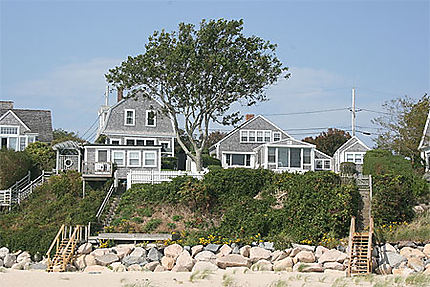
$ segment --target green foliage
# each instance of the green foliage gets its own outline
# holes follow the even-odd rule
[[[90,221],[96,221],[95,215],[104,197],[105,192],[99,191],[87,190],[85,199],[81,199],[82,193],[82,186],[79,173],[75,172],[67,172],[67,173],[52,177],[46,182],[35,190],[29,199],[24,201],[17,209],[13,209],[12,212],[0,216],[0,245],[9,247],[12,250],[27,250],[34,255],[37,251],[44,255],[62,224],[74,225],[79,224],[86,225]]]
[[[176,224],[174,223],[168,223],[167,225],[169,229],[176,229]]]
[[[23,152],[16,152],[12,150],[2,149],[0,151],[0,189],[6,189],[13,185],[17,181],[21,179],[26,176],[28,172],[32,167],[32,163],[30,158],[27,153]]]
[[[340,170],[342,175],[349,175],[349,176],[357,174],[357,171],[355,163],[349,162],[342,162],[340,166]]]
[[[54,145],[58,143],[67,141],[71,140],[72,141],[76,141],[81,143],[85,142],[84,140],[80,138],[77,134],[73,132],[69,132],[60,128],[61,129],[55,129],[53,132],[53,140],[51,144]]]
[[[164,170],[176,170],[177,168],[177,158],[175,157],[162,157],[161,160],[161,168]]]
[[[172,218],[173,221],[177,222],[183,219],[183,216],[179,215],[174,215]]]
[[[221,161],[218,159],[206,154],[204,154],[202,155],[203,167],[214,166],[221,166]]]
[[[315,138],[311,137],[307,137],[302,140],[311,144],[315,144],[317,149],[322,152],[328,155],[333,156],[336,150],[344,144],[347,140],[351,138],[350,134],[348,132],[334,128],[330,128],[326,131],[322,132],[317,136]]]
[[[107,136],[103,134],[102,134],[100,135],[99,135],[97,139],[95,141],[96,144],[105,144],[107,139]]]
[[[150,219],[144,226],[141,232],[148,233],[156,229],[162,222],[162,220],[160,219]]]
[[[153,215],[153,211],[154,212],[152,207],[145,207],[143,208],[138,210],[138,215],[146,217],[151,217]]]
[[[32,160],[33,164],[37,166],[39,170],[43,170],[50,171],[55,167],[56,155],[55,151],[52,149],[51,145],[45,143],[39,142],[35,142],[28,145],[25,151],[29,156]]]

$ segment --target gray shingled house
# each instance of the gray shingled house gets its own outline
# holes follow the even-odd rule
[[[424,128],[422,137],[418,148],[421,154],[421,158],[424,160],[425,164],[426,178],[430,178],[429,174],[430,170],[430,129],[429,125],[430,117],[430,112],[429,112]]]
[[[1,148],[6,148],[18,151],[22,151],[31,143],[37,141],[49,143],[52,141],[53,137],[52,127],[51,112],[47,110],[15,109],[13,101],[0,101],[0,140]]]
[[[210,148],[210,154],[220,160],[224,168],[238,167],[253,168],[264,168],[278,171],[299,172],[303,172],[311,170],[332,170],[332,158],[317,150],[314,145],[295,139],[264,117],[260,115],[255,116],[247,114],[246,121],[226,135],[225,137]]]
[[[333,157],[334,159],[334,171],[339,174],[341,165],[344,162],[350,162],[355,163],[358,172],[361,173],[362,171],[362,167],[365,153],[371,149],[365,144],[357,137],[353,136],[346,142],[342,146],[337,149]]]
[[[160,112],[162,104],[153,99],[149,99],[140,95],[134,98],[123,98],[120,90],[117,103],[110,107],[106,106],[102,106],[99,112],[99,126],[98,135],[103,135],[105,139],[103,143],[84,145],[83,175],[85,180],[95,179],[99,179],[112,176],[112,165],[116,164],[117,176],[120,179],[125,179],[128,171],[133,170],[152,171],[161,171],[161,158],[164,156],[174,156],[174,146],[175,134],[172,122],[170,118],[161,114]]]

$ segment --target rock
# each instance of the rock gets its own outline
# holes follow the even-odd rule
[[[426,255],[424,253],[417,249],[409,247],[403,247],[400,251],[400,255],[405,256],[403,257],[409,258],[414,257],[419,258],[421,259],[426,257]]]
[[[392,268],[389,264],[385,263],[377,267],[377,273],[383,275],[388,275],[392,274]]]
[[[423,273],[423,274],[428,275],[430,275],[430,268],[427,268]]]
[[[105,255],[106,254],[110,253],[110,249],[106,248],[99,248],[101,249],[96,249],[90,253],[92,255],[96,257],[97,256]]]
[[[256,262],[262,259],[263,259],[267,260],[270,259],[271,253],[270,251],[260,247],[252,247],[250,250],[250,254],[249,256],[251,260],[251,262]]]
[[[127,267],[128,272],[129,271],[138,271],[138,272],[142,271],[143,268],[139,265],[137,264],[133,264]]]
[[[306,245],[294,244],[293,242],[292,246],[293,248],[297,248],[301,251],[307,251],[314,252],[315,250],[315,246]]]
[[[29,269],[32,270],[46,270],[47,266],[45,263],[41,262],[37,262],[37,263],[30,264]]]
[[[321,246],[317,246],[316,248],[315,255],[316,259],[318,259],[327,251],[329,251],[329,249],[325,247]]]
[[[243,246],[243,247],[239,249],[239,254],[245,257],[249,257],[250,256],[250,252],[251,246],[247,245]]]
[[[321,264],[319,263],[298,263],[293,266],[293,271],[296,272],[323,272],[324,270]]]
[[[398,243],[398,248],[399,250],[405,247],[416,248],[417,246],[414,242],[408,241],[402,241]]]
[[[217,253],[220,248],[220,245],[218,244],[209,244],[205,246],[204,249],[204,250],[209,251],[215,253]]]
[[[234,254],[240,254],[240,248],[237,246],[235,246],[232,251],[231,253]]]
[[[109,253],[104,255],[98,256],[96,256],[95,259],[98,265],[105,266],[107,266],[111,264],[120,260],[120,259],[117,254],[111,253]]]
[[[110,265],[110,266],[113,272],[124,272],[126,271],[126,267],[122,264],[119,262],[115,262]]]
[[[14,263],[15,265],[16,261],[16,256],[12,254],[9,253],[4,257],[3,262],[4,267],[9,268],[11,268]]]
[[[6,255],[10,253],[9,249],[7,247],[3,247],[1,248],[0,249],[0,259],[4,259],[6,256]]]
[[[191,270],[189,270],[183,266],[180,266],[176,265],[170,270],[173,272],[188,272]]]
[[[216,259],[217,257],[212,252],[208,251],[203,251],[199,253],[194,258],[198,261],[203,261],[210,262],[214,264],[216,263]]]
[[[283,259],[289,256],[287,254],[285,251],[275,250],[277,251],[272,252],[271,257],[272,262],[278,261]]]
[[[385,244],[385,245],[381,247],[381,251],[384,252],[397,252],[396,248],[390,244],[388,243]]]
[[[3,265],[3,259],[0,259],[0,267],[3,267],[4,263]]]
[[[118,246],[114,248],[114,252],[117,254],[120,259],[124,259],[123,258],[131,253],[134,247],[133,245],[125,244],[121,245],[118,245]]]
[[[18,263],[22,261],[27,260],[27,261],[30,260],[31,262],[31,255],[27,252],[26,251],[22,252],[22,253],[18,255],[16,260]]]
[[[290,257],[294,257],[302,250],[298,248],[293,248],[290,253],[289,255]]]
[[[147,254],[147,252],[144,248],[140,247],[136,247],[129,255],[129,256],[134,257],[140,257],[145,258]]]
[[[249,267],[251,262],[249,259],[241,255],[235,254],[230,254],[223,257],[217,258],[216,261],[217,266],[224,269],[228,267],[240,267],[242,266]]]
[[[216,255],[217,257],[221,257],[227,255],[231,253],[233,249],[229,246],[226,244],[224,244],[219,250],[217,254]]]
[[[273,265],[270,261],[262,259],[252,265],[251,268],[252,271],[273,271]]]
[[[313,252],[309,251],[302,250],[304,251],[300,251],[295,257],[295,260],[296,258],[297,262],[306,263],[311,263],[315,262],[315,257]]]
[[[151,262],[145,265],[144,268],[145,269],[150,271],[154,271],[156,267],[160,265],[161,264],[157,261],[152,261],[154,262]]]
[[[292,271],[293,263],[293,261],[291,257],[287,257],[285,258],[274,262],[274,266],[273,267],[274,271]]]
[[[94,265],[90,266],[87,266],[84,270],[83,272],[91,273],[94,272],[98,273],[99,272],[111,272],[111,270],[104,266]]]
[[[344,265],[338,262],[327,262],[323,264],[324,269],[328,269],[342,271],[345,269]]]
[[[430,243],[428,245],[427,243],[424,247],[423,252],[429,259],[430,257]],[[0,259],[1,257],[1,250],[0,252]]]
[[[85,261],[85,259],[87,255],[78,255],[74,261],[73,263],[78,270],[83,270],[87,265]]]
[[[167,269],[161,265],[158,265],[154,270],[154,272],[162,272],[167,271]]]
[[[22,261],[21,262],[15,263],[10,267],[11,269],[20,270],[24,270],[24,263],[26,262]]]
[[[203,245],[195,245],[197,246],[193,246],[191,249],[191,253],[192,257],[193,257],[200,252],[203,251],[204,248]]]
[[[161,264],[165,269],[170,270],[174,267],[175,263],[175,259],[173,257],[169,256],[163,256],[161,260]]]
[[[395,275],[407,276],[413,273],[415,271],[409,268],[395,268],[393,269],[392,270],[392,274]]]
[[[264,242],[263,245],[266,250],[274,251],[274,243],[272,242]]]
[[[407,266],[417,272],[421,272],[425,270],[425,267],[423,262],[422,259],[421,259],[417,257],[411,257],[408,259],[408,263]]]
[[[68,272],[76,272],[77,270],[78,269],[74,266],[70,264],[67,264],[65,271]]]
[[[177,244],[173,244],[168,246],[164,249],[164,255],[171,258],[175,259],[181,254],[183,250],[182,246],[181,246]],[[171,269],[170,267],[169,271]]]
[[[290,254],[292,250],[292,248],[288,248],[283,251],[288,255],[286,256],[290,256]]]
[[[347,258],[347,254],[346,254],[335,249],[331,249],[323,253],[318,260],[319,263],[323,264],[326,262],[336,262],[343,263],[346,258]]]
[[[193,266],[192,271],[192,272],[196,272],[205,270],[214,271],[218,270],[218,266],[210,262],[204,261],[199,261]]]
[[[191,247],[189,246],[185,246],[182,248],[190,253],[191,251]]]
[[[91,243],[85,243],[81,245],[80,245],[77,251],[78,254],[89,254],[93,251],[92,250],[93,247]]]
[[[125,257],[124,258],[122,261],[123,264],[127,267],[134,264],[143,265],[147,263],[144,257],[140,257],[129,255]]]
[[[161,261],[162,255],[163,254],[156,249],[158,248],[152,247],[149,251],[147,255],[147,260],[150,262],[157,261],[157,263],[160,259]]]
[[[176,261],[176,265],[179,269],[179,267],[183,267],[188,271],[190,271],[194,265],[194,263],[193,259],[189,253],[189,252],[185,250],[177,257]]]
[[[380,264],[387,263],[393,268],[395,268],[399,266],[401,262],[404,262],[408,260],[403,256],[397,253],[391,252],[387,252],[385,253],[381,253],[382,257],[380,261]]]
[[[347,251],[345,246],[341,245],[338,245],[336,248],[337,250],[341,252],[346,253],[346,251]]]

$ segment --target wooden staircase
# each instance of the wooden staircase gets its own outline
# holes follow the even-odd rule
[[[350,232],[349,236],[348,255],[349,259],[347,271],[347,276],[361,275],[370,274],[372,271],[372,246],[373,224],[373,219],[371,216],[369,219],[369,227],[367,231],[363,232],[356,232],[355,227],[355,217],[352,217],[351,220]]]
[[[67,266],[72,260],[74,256],[77,245],[84,241],[88,235],[85,229],[85,235],[83,232],[83,226],[78,225],[74,227],[62,225],[60,229],[46,254],[47,258],[47,272],[62,272],[66,271]],[[55,252],[53,257],[51,259],[51,255],[54,250],[55,246]]]

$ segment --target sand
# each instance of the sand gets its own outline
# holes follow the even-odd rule
[[[333,271],[322,273],[273,272],[256,272],[248,271],[244,273],[244,269],[219,270],[206,276],[198,276],[201,274],[166,272],[155,273],[149,272],[124,272],[120,273],[106,272],[93,274],[77,272],[71,273],[47,273],[43,271],[23,271],[4,269],[0,273],[0,286],[3,287],[46,287],[56,287],[60,286],[81,287],[89,286],[94,287],[148,287],[193,286],[197,287],[202,286],[211,286],[209,287],[222,286],[238,287],[247,286],[265,287],[306,286],[371,286],[377,282],[394,282],[394,276],[374,276],[346,278],[345,272]]]

